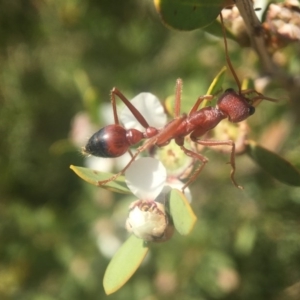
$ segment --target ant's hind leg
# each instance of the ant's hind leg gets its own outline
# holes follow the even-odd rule
[[[119,120],[116,105],[116,101],[115,96],[118,96],[119,98],[131,112],[133,115],[141,125],[145,128],[149,128],[149,125],[146,120],[143,116],[127,98],[116,88],[114,87],[111,91],[111,101],[113,109],[115,124],[119,124]]]
[[[231,166],[231,170],[230,177],[232,182],[237,188],[242,189],[244,188],[238,184],[235,179],[235,173],[236,169],[235,162],[235,144],[232,140],[220,141],[215,141],[207,140],[209,141],[201,140],[196,140],[195,142],[201,145],[210,147],[227,145],[231,147],[230,161],[229,163]]]

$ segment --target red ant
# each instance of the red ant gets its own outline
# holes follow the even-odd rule
[[[177,78],[176,84],[175,101],[174,118],[161,129],[157,129],[150,126],[142,115],[133,105],[117,88],[113,88],[111,92],[111,99],[113,110],[115,124],[106,126],[94,134],[83,149],[83,153],[103,157],[118,157],[127,152],[132,145],[139,143],[142,139],[147,139],[146,143],[139,147],[126,166],[120,172],[106,180],[97,182],[101,185],[114,180],[119,176],[124,173],[141,152],[154,146],[162,147],[166,145],[173,139],[185,154],[202,163],[181,189],[183,190],[192,182],[193,182],[202,170],[208,161],[208,159],[202,155],[184,147],[184,140],[186,136],[190,135],[190,139],[195,143],[206,146],[214,146],[227,145],[231,147],[231,156],[230,160],[231,168],[231,180],[236,187],[243,188],[236,183],[234,176],[235,172],[235,143],[231,140],[220,141],[204,140],[199,140],[203,135],[218,125],[220,121],[227,118],[230,122],[237,123],[246,119],[256,112],[253,104],[262,99],[276,101],[261,94],[254,90],[242,90],[240,82],[234,70],[228,55],[226,34],[223,22],[222,14],[220,13],[225,46],[226,60],[238,87],[238,93],[229,87],[219,98],[215,107],[208,106],[197,110],[204,99],[210,100],[215,96],[211,95],[206,95],[199,97],[189,113],[180,115],[182,80]],[[141,125],[145,128],[145,133],[135,129],[126,129],[120,125],[117,113],[115,96],[118,96],[128,108]],[[255,97],[251,99],[245,97],[251,93],[256,93]]]

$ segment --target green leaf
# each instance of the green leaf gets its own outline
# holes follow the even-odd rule
[[[222,91],[222,86],[224,81],[225,73],[227,69],[227,68],[225,65],[216,76],[213,80],[207,92],[207,95],[215,95]]]
[[[101,172],[82,167],[75,166],[71,165],[70,168],[71,169],[81,178],[89,183],[114,192],[127,194],[131,194],[131,192],[128,188],[124,181],[124,176],[120,176],[118,177],[114,180],[108,183],[101,185],[99,185],[98,181],[103,181],[109,178],[115,174]]]
[[[223,90],[222,86],[224,81],[225,73],[227,69],[227,68],[225,65],[216,76],[213,80],[208,89],[206,95],[211,95],[215,96]],[[212,99],[212,101],[206,100],[205,99],[201,105],[201,107],[204,107],[208,105],[214,106],[215,105],[217,100],[216,99]]]
[[[132,234],[127,240],[119,249],[110,262],[105,272],[103,280],[103,284],[105,292],[107,295],[111,294],[115,292],[123,286],[130,278],[135,272],[142,262],[146,255],[149,249],[145,244],[145,242]]]
[[[258,145],[254,141],[250,141],[247,147],[247,154],[259,165],[267,172],[275,178],[280,181],[286,184],[296,186],[300,186],[300,173],[298,169],[297,169],[289,162],[275,153],[268,150]]]
[[[197,218],[194,213],[189,203],[183,193],[176,189],[172,189],[170,196],[169,207],[169,212],[173,220],[174,225],[176,229],[181,235],[185,235],[189,234],[192,230],[196,222]]]
[[[179,30],[192,30],[205,27],[212,23],[216,18],[224,6],[224,1],[220,0],[213,0],[209,1],[199,0],[154,0],[155,5],[156,9],[165,25]]]

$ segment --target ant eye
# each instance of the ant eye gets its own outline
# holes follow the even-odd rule
[[[234,89],[233,88],[229,88],[225,90],[226,94],[228,92],[234,92]]]
[[[251,106],[250,105],[249,111],[249,115],[253,115],[255,112],[255,107]]]

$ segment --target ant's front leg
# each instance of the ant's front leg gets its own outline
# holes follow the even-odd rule
[[[119,98],[131,112],[132,114],[137,120],[144,128],[148,128],[149,126],[148,122],[147,122],[143,116],[138,110],[118,89],[114,87],[111,91],[111,101],[113,109],[114,118],[115,120],[115,124],[119,124],[118,113],[117,114],[116,101],[115,96],[118,96]]]
[[[278,100],[270,97],[267,97],[262,94],[258,92],[254,89],[245,89],[247,90],[242,90],[241,93],[244,97],[245,96],[252,93],[253,94],[257,95],[251,99],[251,102],[256,105],[260,102],[256,103],[254,103],[258,100],[267,100],[273,102],[278,102]]]
[[[237,184],[237,183],[234,176],[235,174],[236,167],[235,166],[235,145],[234,141],[230,140],[222,141],[201,140],[195,140],[196,143],[201,145],[210,147],[227,145],[231,147],[231,154],[230,159],[231,171],[230,176],[233,183],[237,188],[242,189],[243,189],[243,187]]]
[[[187,114],[190,115],[197,111],[200,105],[204,100],[208,100],[210,101],[215,97],[212,95],[206,95],[202,96],[198,97],[198,98],[196,102],[193,106],[189,113]]]

